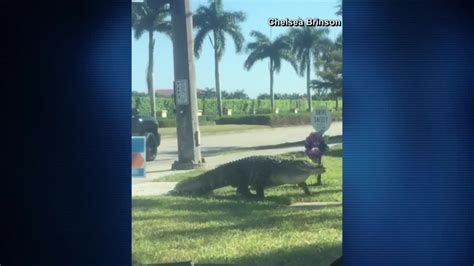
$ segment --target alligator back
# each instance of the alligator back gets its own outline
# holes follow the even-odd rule
[[[178,183],[173,190],[173,194],[178,194],[182,193],[189,194],[205,194],[215,189],[230,186],[239,188],[251,186],[252,187],[260,186],[265,187],[279,185],[287,183],[298,183],[290,181],[295,170],[295,160],[283,159],[273,156],[252,156],[224,164],[212,170],[206,172],[198,176],[184,180]],[[290,176],[286,179],[281,179],[280,176]],[[302,178],[305,180],[309,174]]]

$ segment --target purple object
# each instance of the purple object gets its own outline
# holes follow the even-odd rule
[[[312,160],[319,159],[326,151],[328,147],[325,142],[323,137],[322,134],[312,132],[306,139],[304,145],[306,150],[305,152],[309,158],[314,159]]]

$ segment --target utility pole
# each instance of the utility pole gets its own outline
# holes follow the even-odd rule
[[[151,7],[158,8],[162,8],[166,5],[169,5],[169,10],[171,13],[173,52],[174,68],[174,92],[176,111],[177,131],[178,153],[179,153],[178,160],[173,163],[172,170],[183,170],[204,167],[204,162],[201,156],[200,141],[200,134],[197,113],[197,94],[195,85],[194,46],[193,36],[192,13],[190,0],[146,0]]]

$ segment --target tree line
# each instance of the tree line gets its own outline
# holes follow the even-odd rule
[[[242,100],[252,99],[243,89],[230,92],[223,90],[221,92],[222,99],[244,99]],[[298,100],[307,98],[307,94],[293,93],[274,93],[274,100],[287,99]],[[197,96],[202,99],[217,99],[215,88],[206,88],[204,89],[197,89]],[[312,100],[329,100],[334,98],[325,90],[321,93],[316,93],[312,95]],[[132,91],[132,96],[139,97],[147,97],[148,95],[147,93],[143,92]],[[269,93],[262,93],[257,95],[256,99],[270,99],[271,97]],[[170,97],[174,97],[172,94]]]
[[[243,90],[230,93],[221,90],[219,64],[225,52],[226,37],[230,37],[235,46],[236,53],[244,51],[249,55],[243,64],[243,69],[250,70],[258,61],[264,61],[268,63],[269,85],[269,97],[271,101],[271,109],[275,111],[275,101],[276,95],[273,90],[275,79],[275,74],[279,73],[283,62],[290,64],[298,75],[306,78],[306,97],[311,111],[314,96],[323,98],[332,97],[338,100],[342,95],[342,34],[334,41],[328,37],[328,28],[323,29],[311,27],[294,28],[283,34],[272,39],[260,31],[252,31],[249,36],[253,39],[245,45],[245,40],[240,25],[247,19],[244,12],[229,12],[224,9],[222,0],[210,0],[208,5],[202,5],[198,8],[193,16],[193,25],[196,30],[194,41],[194,50],[196,58],[200,57],[204,42],[208,40],[214,52],[214,67],[215,89],[204,88],[203,98],[212,95],[217,98],[218,115],[223,116],[222,98],[235,97],[248,97]],[[153,83],[153,55],[155,43],[154,32],[164,33],[172,39],[168,10],[152,8],[146,0],[142,3],[132,2],[132,27],[135,32],[134,37],[139,39],[144,33],[148,33],[148,63],[146,79],[153,114],[156,114],[155,98]],[[342,15],[342,5],[338,3],[336,15]],[[311,79],[311,73],[315,74],[316,78]]]

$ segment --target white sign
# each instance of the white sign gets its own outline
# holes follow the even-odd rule
[[[328,130],[332,122],[331,113],[326,107],[319,107],[314,110],[313,111],[311,118],[312,125],[315,130],[319,133],[323,133],[327,130]]]
[[[176,104],[179,105],[188,105],[189,103],[189,95],[188,91],[187,80],[185,79],[181,80],[176,80],[175,82],[175,86]]]

